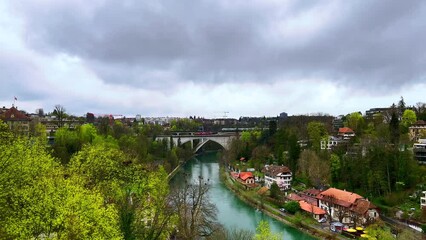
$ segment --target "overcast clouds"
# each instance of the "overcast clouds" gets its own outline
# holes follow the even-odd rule
[[[8,1],[0,3],[0,105],[10,106],[14,96],[18,97],[18,107],[31,112],[41,107],[50,112],[55,104],[62,104],[71,113],[82,115],[87,112],[151,116],[196,116],[218,117],[228,110],[233,117],[252,115],[259,116],[274,116],[283,111],[293,114],[324,112],[336,115],[356,111],[364,111],[372,107],[384,107],[398,101],[402,95],[410,106],[418,102],[426,102],[426,3],[422,1],[255,1],[195,0],[166,1],[41,0],[37,1]]]

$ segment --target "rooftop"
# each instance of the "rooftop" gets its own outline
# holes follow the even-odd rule
[[[357,199],[362,199],[363,197],[355,193],[349,192],[347,191],[334,188],[328,188],[330,189],[324,191],[320,193],[319,198],[322,199],[330,199],[334,198],[334,199],[338,200],[339,204],[342,205],[347,205],[346,203],[354,204]]]
[[[291,173],[291,171],[288,167],[284,166],[270,165],[265,165],[265,166],[262,170],[262,172],[271,176],[276,176],[281,173]]]
[[[325,210],[322,209],[318,207],[308,203],[304,201],[300,201],[299,203],[302,210],[318,215],[321,215],[326,214]]]
[[[240,172],[239,176],[240,178],[241,179],[245,181],[245,180],[249,178],[253,178],[253,176],[252,172]]]
[[[15,107],[13,107],[3,112],[0,116],[0,118],[6,121],[28,121],[31,119]]]
[[[354,133],[354,132],[351,128],[345,127],[341,128],[339,128],[339,133]]]

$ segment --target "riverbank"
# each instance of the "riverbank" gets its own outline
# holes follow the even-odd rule
[[[275,208],[269,205],[264,201],[259,201],[245,191],[236,187],[229,174],[221,165],[220,170],[220,176],[221,180],[228,189],[235,194],[238,198],[246,203],[252,207],[261,211],[271,217],[287,225],[303,231],[307,233],[311,236],[318,239],[347,239],[342,236],[328,231],[323,229],[319,226],[314,226],[306,223],[292,215],[285,215]]]

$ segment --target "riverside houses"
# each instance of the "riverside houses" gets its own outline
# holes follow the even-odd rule
[[[265,184],[269,189],[273,183],[276,183],[282,191],[291,189],[292,173],[289,168],[285,166],[269,165],[265,165],[261,172],[265,174]]]
[[[358,194],[347,191],[334,188],[330,188],[324,191],[323,191],[317,196],[318,202],[318,206],[326,211],[332,220],[338,221],[343,223],[352,224],[356,226],[367,225],[372,222],[379,217],[378,208],[370,202]]]

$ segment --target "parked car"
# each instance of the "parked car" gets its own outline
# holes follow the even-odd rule
[[[325,223],[327,219],[325,218],[327,217],[324,217],[320,219],[317,221],[320,223]]]
[[[281,208],[278,210],[284,213],[288,212],[286,211],[285,208]]]

